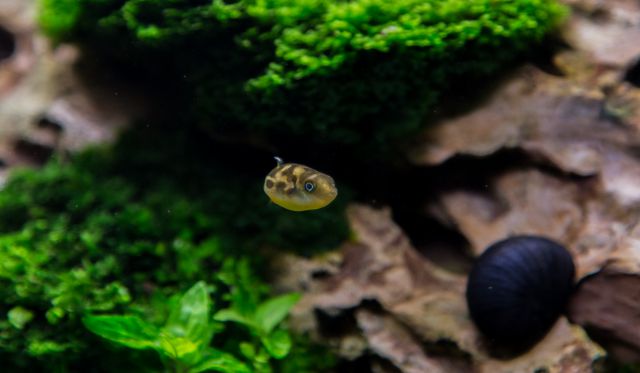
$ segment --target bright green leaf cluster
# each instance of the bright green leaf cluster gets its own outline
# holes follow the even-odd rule
[[[86,364],[99,361],[106,371],[129,369],[136,371],[153,370],[160,363],[137,351],[105,351],[83,328],[79,320],[84,313],[128,313],[157,324],[168,317],[167,331],[174,336],[200,335],[195,340],[208,340],[209,332],[198,328],[203,312],[185,315],[170,312],[171,295],[200,280],[217,287],[213,293],[220,308],[242,303],[260,304],[268,292],[256,268],[264,271],[266,259],[260,249],[266,246],[308,250],[334,248],[349,235],[341,201],[332,208],[312,214],[293,214],[269,203],[261,188],[264,176],[271,164],[270,159],[254,171],[226,166],[202,137],[180,127],[149,133],[142,129],[128,133],[114,148],[93,150],[75,157],[70,164],[52,163],[39,170],[21,171],[13,174],[0,194],[0,358],[8,372],[54,367],[59,372],[74,371]],[[236,341],[242,331],[225,333],[224,341]],[[235,262],[245,257],[251,259],[240,268]],[[190,350],[190,344],[176,346],[177,351]],[[146,360],[144,369],[132,365]],[[254,289],[241,292],[237,281],[242,281],[243,289]]]
[[[96,315],[86,316],[83,320],[86,327],[94,333],[113,342],[134,349],[153,349],[163,357],[169,371],[174,372],[197,373],[205,371],[213,371],[233,373],[249,373],[254,372],[246,364],[232,355],[210,346],[215,331],[220,331],[211,318],[211,301],[208,293],[207,286],[204,282],[198,282],[182,296],[178,303],[172,309],[170,315],[164,326],[160,328],[135,316],[125,315]],[[283,315],[281,322],[289,311],[290,305],[287,309],[280,308],[275,311]],[[289,336],[284,330],[280,330],[284,335]],[[277,357],[285,357],[288,351],[283,354]]]
[[[316,146],[348,146],[347,150],[366,149],[369,157],[400,145],[418,131],[429,120],[437,98],[455,82],[492,73],[518,58],[557,26],[566,10],[554,0],[271,0],[201,1],[179,0],[79,0],[72,5],[65,0],[43,0],[42,23],[53,37],[82,43],[142,75],[162,79],[173,92],[180,92],[181,101],[192,120],[207,128],[234,134],[250,132],[266,137],[277,146],[302,140],[301,152]],[[72,23],[64,21],[66,28],[48,26],[76,12]]]
[[[215,333],[219,333],[225,327],[215,324],[211,314],[211,303],[205,282],[198,282],[173,306],[169,317],[161,329],[137,316],[127,315],[92,315],[84,317],[83,322],[90,331],[108,340],[133,349],[153,349],[162,356],[168,371],[196,373],[206,371],[214,371],[234,373],[267,373],[273,371],[269,362],[271,358],[281,359],[287,356],[291,349],[291,339],[286,330],[277,328],[300,297],[296,294],[289,294],[270,299],[258,304],[247,304],[247,297],[237,299],[230,308],[216,312],[215,320],[224,323],[230,321],[237,322],[246,327],[251,334],[250,340],[238,342],[238,349],[251,366],[232,355],[210,346]],[[233,293],[239,294],[253,291],[232,285]],[[240,264],[240,276],[246,276],[246,261]],[[241,285],[244,281],[240,280],[234,282]]]
[[[231,292],[231,307],[217,312],[214,318],[222,322],[232,321],[244,326],[260,341],[260,345],[244,343],[240,347],[241,353],[247,358],[252,360],[254,369],[260,372],[270,372],[269,366],[265,364],[268,356],[278,359],[284,358],[291,349],[291,340],[288,334],[283,330],[275,330],[276,326],[282,322],[290,310],[301,297],[297,294],[287,294],[260,303],[245,294],[240,287]]]

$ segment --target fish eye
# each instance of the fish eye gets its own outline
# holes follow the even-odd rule
[[[315,184],[311,182],[306,182],[304,186],[305,190],[308,192],[312,192],[315,188]]]

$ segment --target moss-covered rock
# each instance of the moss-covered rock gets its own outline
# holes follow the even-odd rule
[[[229,166],[188,131],[163,129],[158,132],[141,130],[128,134],[113,148],[88,151],[76,157],[68,164],[53,162],[41,170],[27,170],[16,173],[0,193],[0,314],[9,316],[0,318],[0,358],[4,371],[77,371],[96,366],[95,371],[139,371],[143,368],[158,371],[159,363],[154,356],[135,354],[110,347],[89,335],[79,320],[87,312],[135,312],[151,319],[166,317],[167,298],[202,280],[217,286],[218,307],[223,308],[228,299],[225,283],[220,281],[220,273],[233,268],[229,261],[249,260],[252,271],[251,287],[258,296],[264,296],[266,259],[260,248],[266,246],[313,249],[334,247],[347,237],[348,232],[340,201],[334,208],[310,214],[291,214],[270,203],[261,190],[263,176],[239,165]],[[233,345],[237,334],[227,333],[227,341],[218,339],[217,343]]]
[[[267,136],[276,144],[303,139],[307,150],[312,145],[347,145],[377,150],[391,148],[420,129],[440,94],[451,81],[494,72],[519,56],[558,24],[565,10],[553,0],[367,0],[345,1],[311,0],[246,0],[234,1],[212,0],[195,1],[191,0],[42,0],[41,25],[56,39],[76,41],[112,56],[146,73],[158,74],[169,84],[187,82],[184,93],[193,121],[217,131],[254,131]]]

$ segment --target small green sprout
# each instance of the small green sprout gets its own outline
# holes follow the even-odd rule
[[[195,373],[210,371],[233,373],[272,372],[269,362],[271,358],[280,359],[286,357],[291,348],[291,340],[289,334],[283,329],[276,329],[299,299],[299,294],[288,294],[270,299],[253,307],[238,309],[236,304],[230,308],[217,312],[215,318],[211,317],[212,304],[206,284],[202,280],[189,289],[173,307],[167,320],[162,327],[158,327],[134,315],[88,315],[83,318],[84,325],[95,334],[114,343],[133,349],[151,349],[157,351],[168,372]],[[215,334],[222,331],[225,323],[230,321],[240,323],[250,331],[252,340],[240,342],[238,348],[244,358],[250,360],[250,365],[231,354],[210,346]]]

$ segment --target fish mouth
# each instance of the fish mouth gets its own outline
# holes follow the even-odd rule
[[[331,200],[333,200],[337,197],[338,193],[338,190],[334,188],[330,193],[329,195]]]

